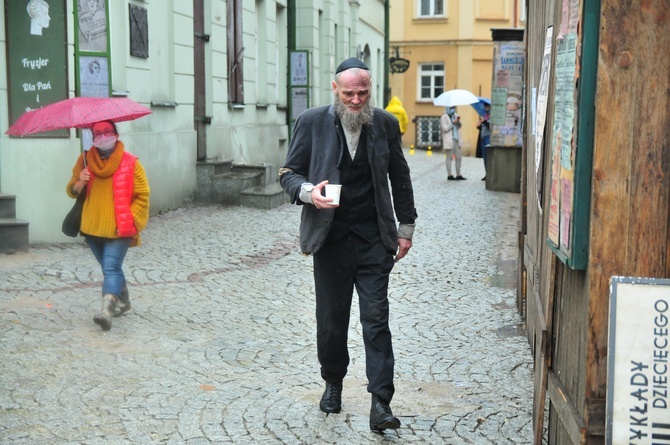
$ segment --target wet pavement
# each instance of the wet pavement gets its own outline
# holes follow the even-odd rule
[[[486,191],[482,159],[464,158],[462,171],[467,181],[447,181],[443,153],[406,152],[412,174],[419,217],[412,250],[395,266],[390,283],[391,318],[396,364],[396,394],[391,406],[403,424],[399,430],[377,435],[368,429],[370,397],[366,390],[363,349],[357,305],[353,304],[350,337],[351,366],[344,384],[342,413],[326,415],[317,408],[323,387],[316,358],[312,260],[298,252],[299,207],[288,205],[268,211],[237,207],[193,205],[151,217],[140,246],[130,250],[124,266],[134,309],[114,320],[112,329],[104,333],[91,319],[100,308],[101,271],[84,243],[33,245],[28,252],[0,256],[0,444],[375,444],[379,443],[462,444],[532,444],[533,360],[515,304],[517,222],[519,217],[519,194]]]

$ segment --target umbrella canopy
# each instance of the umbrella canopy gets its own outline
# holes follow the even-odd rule
[[[69,128],[90,128],[95,122],[106,121],[119,122],[133,120],[151,113],[150,109],[128,98],[75,97],[57,102],[35,110],[29,111],[20,116],[12,126],[5,133],[14,136],[21,136],[41,132]]]
[[[472,93],[466,90],[460,89],[455,89],[444,92],[437,97],[433,101],[434,105],[439,106],[449,107],[463,105],[469,105],[475,103],[479,101],[478,97]]]
[[[478,97],[479,101],[476,103],[471,104],[471,106],[475,109],[479,116],[484,116],[486,113],[484,107],[487,103],[490,107],[491,103],[490,99],[483,97]]]

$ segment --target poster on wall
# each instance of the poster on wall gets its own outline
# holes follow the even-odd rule
[[[84,97],[109,97],[109,91],[108,58],[95,56],[80,56],[79,63],[80,96]]]
[[[491,144],[499,146],[520,146],[522,142],[521,122],[522,110],[522,100],[524,80],[524,73],[525,49],[523,41],[494,41],[494,60],[492,94],[490,123],[492,124],[491,133]]]
[[[542,188],[543,184],[540,168],[542,164],[542,150],[544,139],[544,130],[546,122],[546,114],[548,98],[548,90],[551,74],[553,38],[553,27],[549,26],[546,31],[545,41],[539,86],[537,94],[537,103],[535,109],[534,133],[535,141],[535,150],[534,154],[535,160],[535,168],[536,188],[538,195],[538,205],[541,210],[542,207]]]
[[[110,88],[109,81],[108,58],[100,56],[80,56],[78,61],[79,71],[79,94],[83,97],[109,97]],[[90,129],[81,129],[81,140],[83,149],[88,150],[92,145],[92,134]]]
[[[308,108],[308,92],[307,88],[291,88],[291,101],[292,105],[291,110],[291,119],[296,120],[299,115]]]
[[[308,51],[294,51],[290,53],[290,59],[291,63],[290,68],[290,86],[308,86]]]
[[[5,1],[7,66],[8,77],[9,113],[9,125],[13,124],[24,112],[40,108],[67,98],[68,94],[67,73],[67,40],[65,0]],[[69,137],[69,130],[65,129],[29,135],[33,137]]]
[[[78,50],[89,52],[107,52],[108,43],[107,40],[107,21],[106,0],[77,0],[77,7],[78,35]]]
[[[668,375],[670,371],[670,280],[628,277],[611,277],[608,333],[608,362],[605,441],[607,445],[626,444],[661,444],[670,442],[670,396],[668,392]]]

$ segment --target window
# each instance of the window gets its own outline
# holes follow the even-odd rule
[[[438,17],[444,17],[445,15],[444,0],[418,0],[419,11],[418,12],[418,16],[423,18]]]
[[[420,100],[432,100],[444,91],[444,64],[440,63],[434,63],[430,64],[419,64],[419,92],[418,96]]]
[[[433,149],[437,149],[441,148],[440,117],[436,116],[416,116],[416,147],[419,148],[425,149],[430,145]]]

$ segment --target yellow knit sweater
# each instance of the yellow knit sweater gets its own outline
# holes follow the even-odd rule
[[[92,179],[90,191],[84,203],[82,214],[81,230],[83,234],[107,238],[117,238],[112,185],[114,173],[117,169],[124,151],[124,144],[119,141],[110,157],[106,159],[101,159],[98,149],[94,147],[89,150],[86,158]],[[135,163],[134,174],[134,187],[131,202],[131,210],[138,233],[133,239],[132,246],[140,244],[139,232],[145,228],[149,217],[149,200],[150,190],[144,169],[139,160]],[[73,185],[79,180],[79,174],[84,169],[83,156],[81,154],[72,170],[72,176],[67,185],[66,191],[69,196],[76,198],[72,190]],[[86,194],[86,187],[81,191]]]

